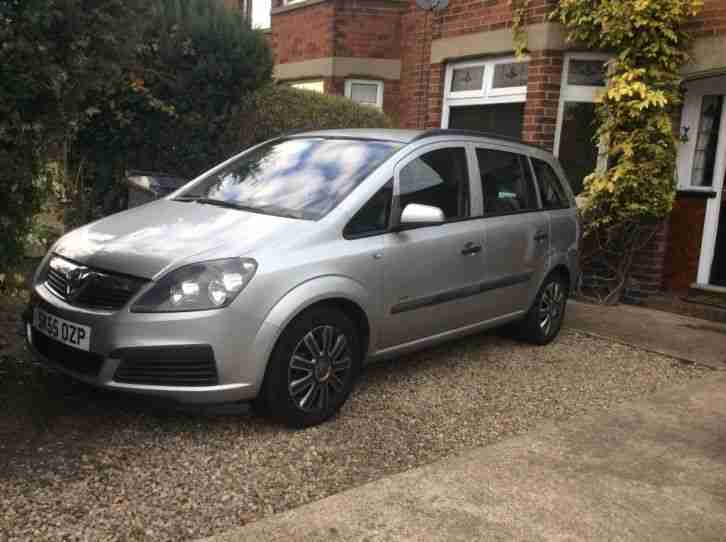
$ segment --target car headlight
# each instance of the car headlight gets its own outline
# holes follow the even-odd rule
[[[131,312],[178,312],[217,309],[229,305],[252,278],[257,270],[256,260],[234,258],[230,259],[217,260],[186,265],[169,273],[162,278],[132,306]]]

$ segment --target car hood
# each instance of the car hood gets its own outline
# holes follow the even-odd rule
[[[113,215],[73,231],[63,237],[53,249],[57,254],[92,267],[152,279],[166,269],[201,258],[208,259],[247,255],[264,244],[267,248],[271,244],[307,229],[313,223],[294,219],[254,213],[193,202],[161,200]]]

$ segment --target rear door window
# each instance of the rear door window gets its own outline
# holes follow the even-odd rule
[[[519,154],[493,149],[476,148],[476,153],[481,179],[485,216],[491,216],[531,211],[538,209],[538,204],[528,165],[525,158]]]

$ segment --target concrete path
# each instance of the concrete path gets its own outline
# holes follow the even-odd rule
[[[565,324],[570,327],[581,331],[608,338],[646,350],[667,355],[682,360],[697,363],[721,370],[726,370],[726,324],[722,324],[666,312],[625,305],[606,307],[587,304],[571,301],[568,306]]]
[[[726,375],[715,372],[702,381],[655,395],[643,402],[623,406],[608,413],[584,417],[559,426],[547,425],[526,435],[356,488],[211,539],[216,542],[248,541],[259,542],[284,541],[456,541],[495,540],[550,541],[554,540],[721,541],[726,540]]]

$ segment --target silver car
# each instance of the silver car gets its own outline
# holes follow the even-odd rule
[[[550,153],[532,146],[466,131],[341,130],[304,133],[265,142],[226,161],[165,198],[97,221],[67,234],[55,244],[39,266],[26,319],[27,340],[37,359],[82,381],[102,387],[196,403],[252,401],[257,408],[293,426],[309,426],[326,420],[344,404],[362,365],[507,323],[523,339],[543,345],[559,333],[570,287],[577,274],[578,224],[574,199],[560,166]]]

